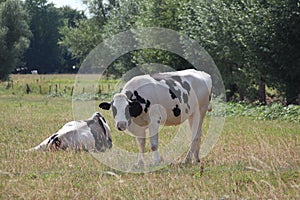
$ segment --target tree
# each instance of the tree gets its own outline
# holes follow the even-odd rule
[[[108,5],[104,4],[102,0],[84,0],[83,2],[89,7],[89,13],[93,16],[88,19],[86,17],[75,20],[73,24],[70,24],[69,21],[65,21],[63,26],[59,27],[59,32],[62,36],[59,41],[59,45],[63,48],[68,50],[72,56],[72,58],[78,59],[81,61],[83,61],[90,51],[103,40],[103,25],[105,24],[108,11]]]
[[[223,77],[225,85],[228,90],[228,98],[231,99],[235,98],[235,94],[238,94],[237,100],[244,100],[246,97],[252,101],[258,99],[259,95],[258,90],[259,86],[264,87],[261,81],[268,81],[269,74],[263,73],[263,69],[268,65],[265,61],[265,52],[269,49],[270,42],[272,39],[272,29],[270,21],[272,19],[269,8],[262,3],[255,1],[230,1],[225,0],[221,1],[213,0],[209,2],[201,1],[194,1],[183,4],[184,13],[181,13],[181,26],[182,32],[199,41],[202,45],[210,54],[214,59]]]
[[[147,27],[159,27],[177,30],[179,29],[178,19],[179,11],[178,6],[180,1],[176,0],[168,0],[164,1],[158,0],[143,0],[139,1],[129,0],[125,1],[119,2],[118,6],[108,15],[107,22],[104,26],[104,35],[108,37],[120,32],[129,30],[131,29]],[[189,63],[179,56],[161,49],[144,49],[142,50],[138,50],[129,53],[123,56],[115,62],[113,68],[117,69],[112,73],[118,74],[117,70],[122,74],[135,66],[147,63],[158,63],[170,66],[175,69],[183,69],[192,67]],[[143,43],[148,42],[143,39],[143,35],[140,39],[137,35],[136,40],[137,43]]]
[[[300,5],[298,0],[265,0],[261,1],[243,0],[196,0],[142,0],[138,1],[132,0],[121,1],[115,0],[104,1],[100,0],[86,0],[89,6],[92,17],[84,22],[78,22],[78,29],[70,29],[63,33],[64,39],[60,42],[72,50],[72,54],[76,56],[82,60],[90,50],[105,39],[123,31],[131,29],[146,27],[163,27],[178,31],[198,41],[201,45],[212,57],[218,66],[223,78],[229,99],[234,100],[244,100],[255,101],[259,99],[264,104],[266,93],[266,85],[278,89],[281,93],[286,95],[288,102],[295,102],[300,92],[299,78],[300,43],[299,39],[300,27]],[[171,66],[176,69],[182,69],[192,67],[187,62],[171,53],[155,49],[147,49],[128,53],[113,63],[114,73],[121,74],[138,64],[149,63],[159,63]],[[76,38],[82,38],[83,43],[79,46]]]
[[[281,92],[285,93],[287,99],[287,103],[300,103],[296,100],[300,98],[300,37],[299,39],[300,31],[300,4],[298,0],[292,0],[280,1],[275,0],[269,2],[272,6],[272,13],[274,32],[266,60],[269,66],[268,70],[271,75],[273,79],[273,86],[277,87]]]
[[[65,7],[61,8],[63,15],[64,24],[58,28],[60,36],[58,43],[61,50],[62,58],[63,58],[62,62],[62,66],[60,67],[59,71],[64,73],[69,72],[74,72],[74,70],[73,66],[79,65],[77,64],[80,63],[80,59],[76,57],[72,56],[72,54],[71,49],[70,49],[66,46],[60,44],[60,41],[63,36],[60,31],[65,27],[73,27],[73,28],[77,26],[77,22],[81,20],[86,19],[86,17],[83,11],[80,12],[68,6],[63,6]]]
[[[150,1],[141,1],[139,10],[141,10],[137,17],[137,19],[135,23],[138,28],[147,27],[159,27],[169,29],[176,31],[180,30],[179,18],[180,12],[179,6],[182,1],[176,0],[154,0]],[[166,65],[172,67],[173,69],[180,70],[193,67],[193,66],[180,56],[173,53],[158,49],[149,49],[136,52],[132,61],[138,64],[151,63],[158,63]],[[168,37],[165,38],[168,39]],[[177,42],[180,43],[180,41]]]
[[[27,12],[24,10],[22,1],[17,0],[7,0],[7,1],[0,3],[0,80],[6,80],[15,67],[22,65],[22,56],[24,52],[29,46],[29,38],[31,35],[28,24],[29,20]]]
[[[60,49],[57,43],[59,37],[58,28],[62,23],[62,12],[52,4],[47,4],[47,0],[26,0],[26,8],[28,9],[31,19],[30,28],[33,34],[33,38],[31,40],[30,46],[25,55],[26,57],[26,64],[29,69],[38,69],[40,73],[46,73],[53,72],[57,69],[55,68],[60,65],[62,58],[61,54]]]
[[[213,0],[208,2],[204,1],[189,1],[182,4],[183,8],[180,16],[180,20],[182,32],[199,41],[202,45],[213,57],[222,74],[227,89],[229,98],[234,98],[237,93],[237,100],[243,100],[246,98],[252,101],[259,99],[263,102],[265,101],[265,85],[277,88],[281,92],[286,94],[288,102],[294,102],[300,92],[299,84],[299,59],[300,61],[299,48],[300,44],[298,36],[300,32],[299,13],[299,1],[295,0],[290,0],[282,1],[276,0],[254,1],[233,1],[225,0],[221,1]]]
[[[75,10],[68,7],[61,8],[57,8],[52,4],[48,4],[46,0],[26,0],[25,6],[29,12],[31,19],[30,28],[33,34],[30,46],[25,55],[26,59],[26,64],[29,69],[38,69],[40,73],[51,73],[55,72],[68,71],[65,67],[65,65],[72,65],[77,64],[78,60],[72,58],[69,53],[68,49],[62,48],[58,43],[61,36],[59,32],[60,27],[64,26],[64,20],[70,26],[74,26],[77,20],[85,18],[84,13]]]

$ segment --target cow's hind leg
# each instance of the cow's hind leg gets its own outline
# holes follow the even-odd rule
[[[206,109],[200,109],[200,112],[195,113],[194,115],[189,118],[189,122],[192,133],[191,146],[189,151],[185,159],[185,161],[186,163],[191,161],[191,156],[193,156],[196,163],[199,163],[200,161],[199,155],[201,139],[202,131],[202,126],[204,118],[206,113]]]
[[[191,162],[191,158],[193,155],[193,154],[195,147],[195,137],[197,134],[199,121],[198,120],[200,119],[199,114],[198,116],[195,112],[193,115],[188,118],[190,119],[188,119],[191,132],[191,141],[190,148],[185,158],[185,163],[189,163]]]

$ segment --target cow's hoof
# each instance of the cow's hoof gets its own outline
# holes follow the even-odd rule
[[[159,165],[163,163],[164,163],[164,159],[161,157],[158,158],[160,159],[154,160],[154,165]]]
[[[166,165],[165,164],[161,159],[159,162],[154,162],[149,165],[149,168],[152,169],[158,169]]]
[[[144,161],[139,160],[141,161],[139,161],[132,166],[137,169],[142,168],[140,169],[144,168]]]
[[[136,164],[133,165],[132,170],[138,172],[143,172],[145,170],[145,166],[144,165],[140,165],[136,163]]]
[[[200,163],[200,159],[198,159],[193,163],[196,165],[200,165],[201,161]]]
[[[164,162],[161,160],[156,160],[158,161],[154,161],[154,166],[159,165]]]
[[[184,161],[183,160],[183,164],[191,164],[191,160],[192,161],[190,157],[186,157]]]

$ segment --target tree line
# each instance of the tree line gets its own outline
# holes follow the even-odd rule
[[[57,8],[52,3],[48,3],[47,0],[27,0],[23,1],[19,0],[0,0],[0,80],[6,80],[11,72],[27,73],[33,70],[38,70],[39,73],[58,73],[71,72],[72,70],[71,66],[78,64],[80,60],[74,58],[68,48],[60,46],[58,43],[62,36],[59,31],[66,23],[68,27],[75,27],[77,21],[86,17],[82,11],[75,10],[69,7]]]
[[[264,0],[260,1],[244,0],[141,0],[82,0],[87,5],[89,13],[88,17],[83,13],[67,7],[63,8],[56,8],[45,0],[25,0],[25,4],[17,0],[1,0],[0,43],[5,44],[6,49],[0,47],[0,76],[2,77],[3,66],[11,66],[16,67],[18,63],[31,68],[35,68],[44,73],[55,72],[68,72],[66,66],[72,66],[82,62],[91,50],[104,40],[120,32],[135,28],[150,27],[161,27],[174,30],[198,41],[211,56],[220,70],[226,89],[228,99],[239,101],[247,100],[252,102],[258,100],[263,104],[266,100],[266,86],[276,91],[280,96],[285,97],[288,103],[299,103],[300,85],[300,6],[299,0]],[[110,72],[118,76],[137,65],[145,63],[161,63],[176,69],[190,68],[191,64],[177,55],[157,49],[148,49],[131,52],[121,57],[110,65]],[[4,24],[11,24],[7,18],[8,14],[3,14],[8,2],[14,2],[26,9],[21,9],[19,14],[20,24],[15,32],[19,34],[18,45],[9,42],[7,35],[12,35]],[[7,63],[2,62],[7,55],[12,55],[17,58]]]

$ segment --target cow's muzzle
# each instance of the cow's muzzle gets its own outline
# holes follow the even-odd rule
[[[127,127],[127,122],[125,121],[121,121],[116,123],[118,124],[116,126],[119,131],[125,131]]]

